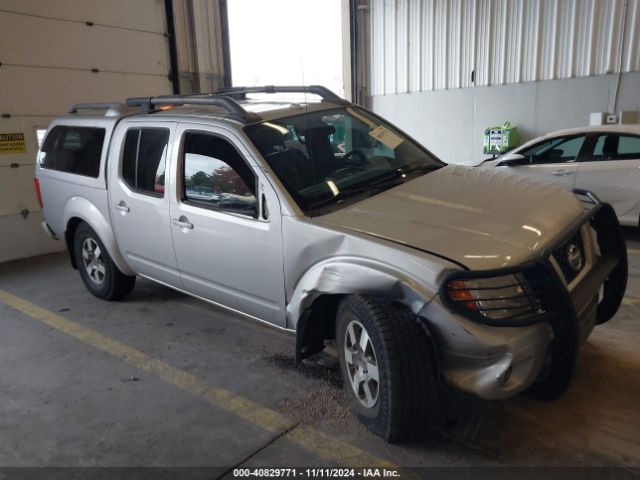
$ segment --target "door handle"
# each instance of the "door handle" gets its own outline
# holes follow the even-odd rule
[[[184,229],[188,229],[190,230],[194,228],[194,225],[188,221],[187,217],[183,216],[181,216],[181,217],[177,219],[173,219],[173,224],[178,227]]]
[[[569,171],[564,169],[559,169],[561,170],[556,170],[551,172],[552,175],[557,176],[564,176],[572,174],[573,173]]]
[[[115,209],[120,211],[124,213],[128,213],[130,210],[129,208],[124,201],[117,202],[114,206]]]

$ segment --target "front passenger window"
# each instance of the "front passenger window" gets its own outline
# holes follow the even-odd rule
[[[255,194],[255,177],[252,171],[234,147],[227,141],[214,135],[190,132],[186,135],[184,143],[184,173],[183,182],[184,188],[183,201],[205,207],[253,216],[257,216],[257,202]]]
[[[558,163],[562,163],[574,161],[579,154],[585,139],[585,135],[580,136],[555,138],[535,145],[520,153],[533,164]]]

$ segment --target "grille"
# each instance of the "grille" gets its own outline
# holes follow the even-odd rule
[[[558,264],[567,284],[571,283],[580,273],[584,267],[586,260],[584,246],[580,230],[579,230],[552,255]]]

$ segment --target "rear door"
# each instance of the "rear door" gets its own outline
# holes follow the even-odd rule
[[[110,214],[119,249],[132,269],[138,273],[175,287],[181,288],[181,282],[173,247],[170,224],[170,200],[165,190],[165,174],[168,170],[168,163],[171,156],[171,144],[177,123],[153,122],[125,122],[119,125],[114,137],[113,150],[110,154],[109,187],[109,202]]]
[[[628,133],[594,133],[589,140],[589,152],[581,163],[577,176],[576,187],[592,191],[602,200],[611,204],[619,217],[631,211],[640,201],[640,136]]]
[[[176,172],[176,185],[171,187],[172,196],[171,219],[175,251],[184,287],[187,291],[229,308],[281,327],[286,325],[282,242],[280,209],[276,194],[259,169],[253,166],[248,153],[239,140],[226,129],[199,125],[180,124],[177,133],[180,143]]]
[[[586,134],[562,136],[543,140],[523,150],[517,152],[530,161],[527,165],[509,166],[504,167],[520,175],[533,177],[561,185],[570,189],[574,187],[578,166],[578,161],[585,142]]]

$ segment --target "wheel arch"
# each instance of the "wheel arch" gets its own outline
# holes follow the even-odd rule
[[[63,210],[63,214],[65,229],[64,235],[72,266],[77,269],[74,253],[75,232],[78,226],[82,223],[88,224],[97,234],[107,250],[111,258],[119,270],[127,275],[135,275],[135,272],[131,269],[122,256],[116,242],[115,237],[110,224],[97,207],[87,199],[82,197],[75,196],[68,199]]]
[[[324,349],[324,340],[335,338],[335,320],[338,304],[346,295],[370,295],[389,299],[400,304],[416,315],[437,293],[437,289],[422,282],[418,282],[408,274],[388,264],[368,259],[352,258],[333,258],[319,263],[307,270],[295,287],[287,305],[287,316],[289,324],[296,332],[296,359],[299,361]]]

